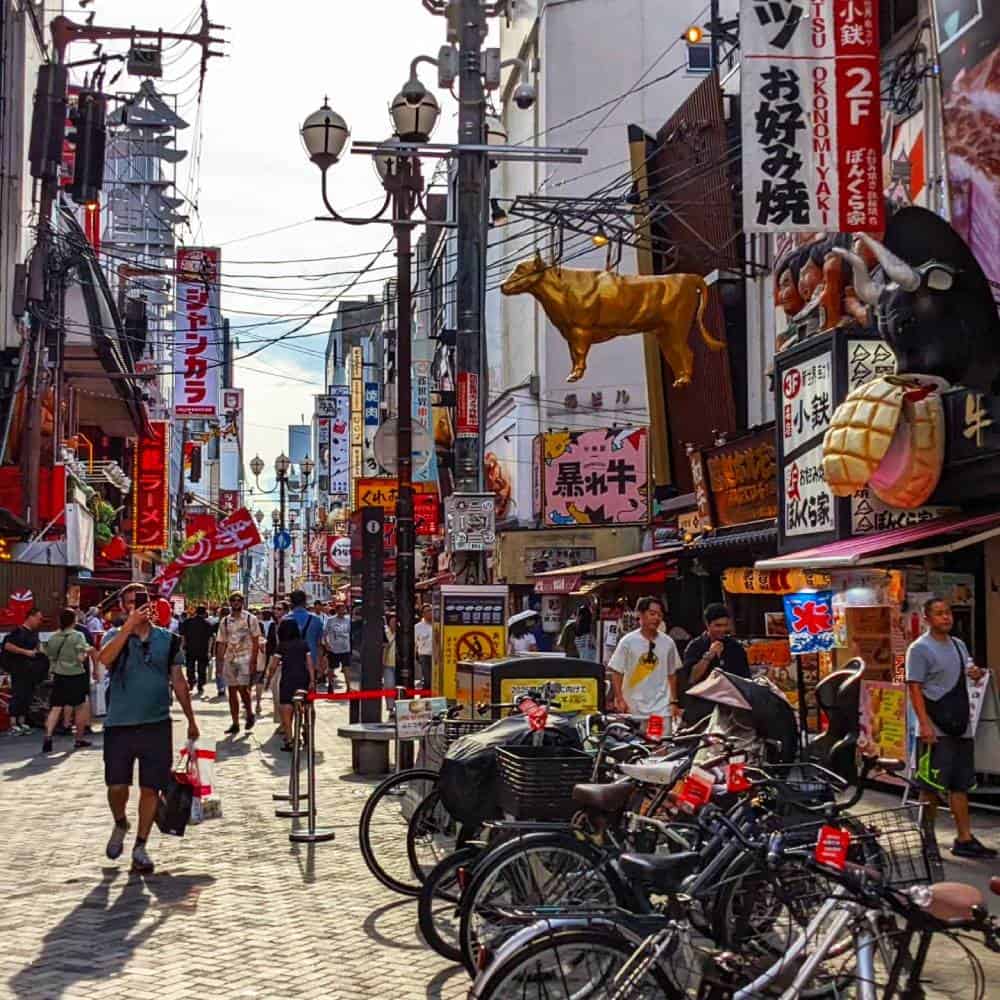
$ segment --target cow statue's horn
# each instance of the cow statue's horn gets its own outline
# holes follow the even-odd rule
[[[877,305],[879,297],[879,290],[872,280],[865,261],[859,255],[840,247],[835,247],[833,251],[851,264],[853,275],[853,286],[860,300],[871,307]]]
[[[917,271],[882,244],[866,234],[861,233],[861,238],[876,257],[888,277],[899,285],[904,291],[913,292],[920,288],[921,278]]]

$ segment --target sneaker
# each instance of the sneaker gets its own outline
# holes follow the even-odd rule
[[[116,822],[111,835],[106,846],[106,855],[109,859],[114,860],[120,856],[123,850],[124,840],[129,828],[127,821],[122,824]]]
[[[82,748],[86,748],[92,746],[92,742],[88,740],[84,739],[77,739],[74,743],[74,748],[78,749]]]
[[[197,694],[199,698],[204,698],[204,688],[202,687],[198,687],[197,690]]]
[[[53,742],[51,738],[44,738],[41,753],[46,754],[53,752]]]
[[[238,734],[240,728],[238,723],[233,723],[229,728],[225,730],[225,735],[233,735]]]
[[[147,852],[145,844],[138,844],[134,846],[132,853],[132,863],[131,870],[133,873],[146,874],[152,874],[156,867]]]
[[[257,718],[252,714],[246,719],[245,731],[249,732],[253,727]]]
[[[966,841],[955,840],[951,852],[954,856],[959,857],[977,859],[992,859],[998,857],[998,851],[983,844],[973,836],[970,840]]]

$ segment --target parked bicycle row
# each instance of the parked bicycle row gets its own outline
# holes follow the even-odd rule
[[[891,775],[904,782],[902,762],[854,756],[838,772],[800,753],[791,708],[769,685],[716,672],[697,692],[715,707],[697,726],[665,738],[656,720],[614,715],[563,716],[551,690],[534,691],[507,707],[513,714],[498,721],[434,716],[422,741],[420,767],[392,775],[374,789],[361,814],[358,836],[368,868],[383,885],[416,899],[420,930],[428,946],[469,972],[472,998],[632,1000],[661,997],[841,996],[922,996],[920,979],[934,935],[974,936],[981,946],[1000,952],[1000,934],[979,889],[945,881],[936,839],[920,804],[865,812],[863,795],[874,779]]]

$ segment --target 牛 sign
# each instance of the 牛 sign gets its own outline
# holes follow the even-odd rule
[[[747,230],[763,232],[800,231],[880,231],[883,227],[883,193],[881,155],[878,0],[741,0],[740,37],[741,49],[744,224]]]

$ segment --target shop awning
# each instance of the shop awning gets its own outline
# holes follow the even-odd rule
[[[774,550],[777,540],[777,529],[773,521],[768,522],[755,522],[751,525],[743,526],[738,530],[718,532],[698,538],[688,546],[688,551],[695,554],[721,553],[739,549]]]
[[[624,577],[629,573],[645,566],[667,559],[675,559],[685,551],[685,545],[679,544],[631,554],[535,574],[536,592],[543,593],[567,593],[578,588],[582,581],[587,580]],[[568,579],[573,581],[574,585],[568,588],[563,584],[553,591],[556,580]]]
[[[779,570],[793,568],[835,569],[870,566],[940,553],[957,551],[982,542],[1000,534],[1000,512],[974,516],[957,515],[932,519],[910,526],[835,542],[826,545],[755,562],[755,568],[762,570]]]

